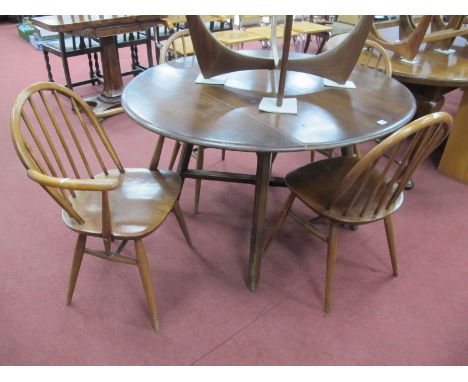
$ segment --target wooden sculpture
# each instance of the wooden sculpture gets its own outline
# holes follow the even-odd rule
[[[450,16],[447,23],[444,22],[442,16],[433,16],[431,24],[431,33],[425,36],[424,41],[429,42],[432,48],[436,48],[445,50],[450,48],[454,41],[457,36],[465,34],[468,34],[468,29],[463,26],[465,15],[453,15],[455,16]]]
[[[448,50],[457,36],[468,35],[468,28],[464,28],[464,15],[449,16],[448,23],[444,22],[441,16],[422,16],[416,26],[412,16],[408,15],[400,15],[398,20],[399,34],[400,41],[392,42],[387,41],[378,31],[374,25],[368,38],[377,42],[385,48],[394,52],[410,60],[414,59],[422,43],[429,43],[432,49]],[[427,32],[430,25],[430,33]]]
[[[292,16],[287,16],[284,34],[284,47],[282,59],[278,63],[281,69],[277,100],[277,105],[281,106],[284,93],[284,87],[287,69],[315,75],[326,78],[339,83],[345,83],[349,77],[357,61],[373,22],[373,16],[362,16],[354,29],[344,41],[333,49],[320,55],[302,58],[288,59],[289,45],[292,26]],[[205,78],[209,78],[236,71],[262,69],[272,70],[277,68],[274,58],[256,57],[239,53],[228,48],[219,42],[206,27],[201,17],[194,15],[186,16],[195,52],[201,72]]]
[[[375,25],[372,25],[368,38],[376,42],[385,48],[394,52],[412,61],[416,55],[425,36],[427,30],[432,20],[432,16],[423,16],[416,27],[414,29],[414,24],[411,25],[412,21],[409,20],[407,16],[400,16],[400,41],[394,42],[390,42],[385,39],[376,28]]]

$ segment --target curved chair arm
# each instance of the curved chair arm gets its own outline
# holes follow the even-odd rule
[[[31,179],[44,186],[73,190],[94,191],[111,191],[119,187],[122,182],[123,176],[121,175],[117,178],[80,179],[59,178],[46,175],[32,169],[28,169],[27,174]]]
[[[190,31],[187,29],[183,29],[185,30],[180,30],[174,33],[168,38],[163,46],[162,51],[161,49],[160,62],[161,64],[167,62],[166,57],[168,53],[168,51],[173,44],[176,39],[182,38],[183,47],[184,52],[185,54],[185,42],[183,39],[186,36],[190,36]]]

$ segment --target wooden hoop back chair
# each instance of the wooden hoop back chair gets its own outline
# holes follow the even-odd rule
[[[66,226],[78,233],[68,287],[67,304],[71,302],[84,252],[85,253],[116,262],[137,265],[141,278],[154,329],[159,330],[159,319],[149,267],[142,239],[157,229],[172,210],[175,214],[187,241],[191,245],[190,237],[177,200],[181,189],[181,178],[173,172],[136,168],[124,169],[105,131],[90,108],[77,94],[63,86],[52,83],[37,83],[26,88],[17,97],[11,115],[11,130],[14,146],[30,178],[41,185],[46,192],[62,207],[62,217]],[[85,247],[88,235],[102,238],[104,250],[89,249]],[[120,254],[128,240],[134,241],[136,259]],[[112,241],[122,241],[116,250],[112,251]]]
[[[162,48],[160,58],[160,64],[170,61],[170,59],[176,59],[180,56],[186,57],[194,54],[193,46],[190,38],[190,34],[188,29],[183,29],[185,30],[180,30],[172,34],[166,41]],[[174,56],[170,58],[169,55]]]
[[[274,226],[265,246],[266,250],[288,215],[322,240],[328,243],[325,290],[325,313],[330,311],[333,278],[336,256],[338,224],[365,224],[380,220],[384,220],[394,277],[398,275],[395,243],[391,215],[401,207],[403,200],[403,191],[408,180],[419,165],[448,135],[452,124],[452,117],[444,111],[428,115],[412,122],[385,139],[360,159],[355,156],[348,156],[326,159],[308,164],[287,174],[285,181],[291,193]],[[296,198],[300,199],[305,205],[318,214],[318,218],[326,218],[330,223],[328,237],[319,231],[311,222],[292,212],[291,207]],[[402,159],[396,161],[397,156]]]

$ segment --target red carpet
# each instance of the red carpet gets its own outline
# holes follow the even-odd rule
[[[439,174],[430,159],[424,163],[414,177],[416,188],[406,194],[404,206],[394,217],[400,276],[392,277],[383,223],[362,226],[355,232],[340,229],[333,308],[327,317],[322,310],[326,246],[289,219],[263,260],[260,286],[256,293],[249,292],[245,285],[254,187],[246,185],[203,182],[199,216],[192,215],[194,180],[185,182],[181,203],[196,249],[188,248],[173,216],[145,242],[157,295],[161,319],[161,332],[157,335],[152,329],[137,268],[85,256],[71,307],[64,304],[75,237],[62,223],[59,208],[41,188],[28,179],[11,144],[9,129],[9,114],[16,96],[26,85],[47,79],[42,54],[20,39],[13,24],[0,24],[1,76],[0,109],[1,137],[0,228],[3,238],[0,272],[0,365],[272,365],[466,365],[468,361],[468,281],[467,186]],[[154,135],[135,124],[124,114],[106,120],[104,124],[125,166],[147,166],[156,140]],[[255,161],[252,154],[228,152],[223,163],[220,151],[206,150],[206,168],[254,173]],[[282,175],[308,161],[308,153],[278,155],[273,172]],[[287,194],[285,189],[274,189],[269,192],[268,218],[271,223]],[[84,79],[87,74],[87,59],[77,58],[71,61],[72,79]],[[448,95],[445,109],[454,113],[460,98],[459,91]],[[52,55],[51,61],[57,82],[64,82],[60,61]],[[81,95],[95,94],[99,87],[76,88]],[[162,167],[167,166],[171,149],[171,143],[165,147]],[[129,65],[130,51],[121,53],[123,66]],[[133,256],[131,246],[123,252]]]

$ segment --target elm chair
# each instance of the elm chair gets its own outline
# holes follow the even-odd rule
[[[66,87],[52,83],[36,83],[24,89],[16,99],[11,116],[11,130],[14,146],[30,178],[39,184],[62,208],[62,217],[66,226],[78,234],[68,285],[67,304],[70,306],[84,252],[114,262],[137,265],[141,278],[154,330],[159,331],[159,320],[148,262],[142,239],[157,229],[173,211],[190,247],[191,241],[178,201],[181,188],[181,178],[173,172],[165,170],[134,168],[124,169],[105,131],[87,104],[75,93]],[[88,235],[103,239],[103,250],[85,248]],[[134,242],[136,258],[124,256],[120,253],[128,240]],[[117,249],[113,249],[117,241],[121,241]]]
[[[333,279],[336,255],[338,228],[340,224],[365,224],[384,219],[384,222],[394,277],[398,275],[395,243],[391,215],[401,207],[403,200],[403,189],[417,167],[447,136],[452,124],[452,118],[448,113],[440,112],[428,115],[412,122],[388,137],[376,146],[361,159],[355,156],[348,156],[326,159],[308,164],[287,174],[285,180],[291,193],[279,215],[265,246],[266,250],[288,215],[322,240],[328,243],[325,289],[325,312],[330,312]],[[328,236],[319,231],[312,222],[301,217],[291,211],[291,207],[296,197],[318,215],[317,219],[326,219],[330,224]],[[402,159],[396,164],[395,160],[398,156]]]

